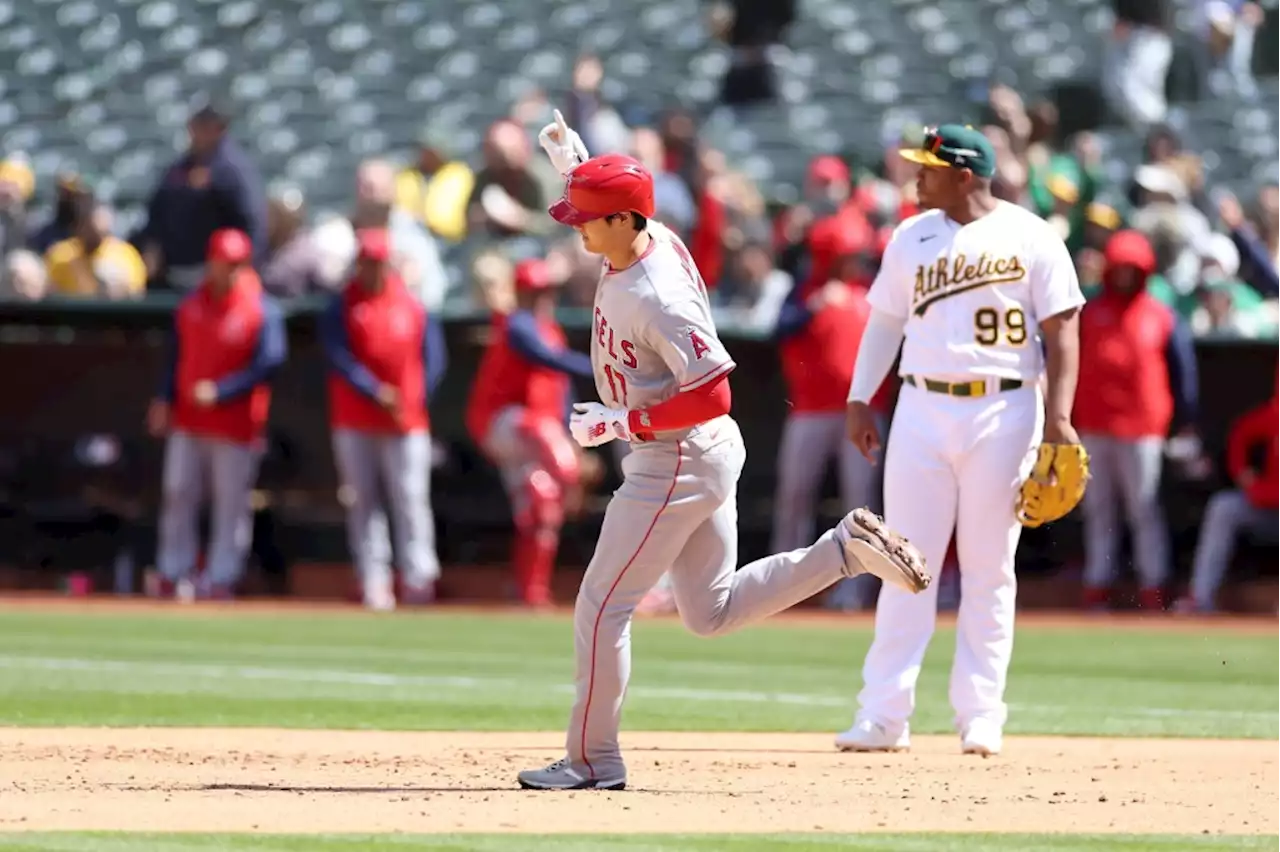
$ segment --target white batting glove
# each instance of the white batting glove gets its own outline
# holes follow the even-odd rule
[[[631,437],[627,426],[628,414],[627,409],[611,409],[599,403],[576,403],[570,419],[570,432],[575,441],[584,448],[597,447],[616,439],[630,441]]]
[[[540,144],[549,157],[553,165],[561,175],[565,175],[578,165],[587,160],[590,156],[579,134],[568,126],[559,110],[554,110],[554,121],[546,126],[540,131],[538,139]]]

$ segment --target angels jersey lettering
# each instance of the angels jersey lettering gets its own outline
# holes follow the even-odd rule
[[[716,333],[705,286],[680,238],[661,225],[652,221],[648,226],[652,239],[649,249],[634,265],[620,271],[606,270],[595,297],[591,357],[597,389],[602,402],[613,407],[632,409],[647,407],[663,401],[680,392],[694,389],[731,371],[735,365]]]
[[[903,222],[894,233],[867,299],[875,309],[906,321],[900,372],[909,375],[946,379],[981,377],[1037,380],[1044,366],[1038,339],[1040,321],[1085,303],[1070,254],[1051,226],[1026,209],[1002,201],[994,211],[964,226],[934,209]]]

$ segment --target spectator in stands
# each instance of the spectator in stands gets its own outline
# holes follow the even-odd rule
[[[1276,187],[1267,187],[1260,192],[1259,205],[1259,219],[1261,227],[1256,227],[1247,220],[1237,199],[1231,194],[1224,194],[1219,202],[1218,213],[1223,225],[1227,230],[1242,262],[1245,281],[1264,296],[1273,298],[1280,295],[1280,281],[1277,277],[1277,241],[1280,230],[1277,226],[1275,205]]]
[[[34,191],[35,185],[34,174],[25,155],[16,153],[0,161],[0,257],[7,256],[10,252],[26,247],[26,205]]]
[[[1026,190],[1028,174],[1023,163],[1014,152],[1008,132],[1001,126],[993,124],[982,127],[984,135],[991,142],[996,154],[997,170],[992,179],[992,190],[996,197],[1011,203],[1020,203]]]
[[[1191,203],[1190,188],[1172,165],[1172,160],[1163,165],[1141,165],[1135,171],[1138,208],[1131,217],[1131,227],[1147,235],[1155,247],[1159,270],[1173,294],[1157,292],[1160,298],[1170,304],[1194,291],[1199,276],[1201,255],[1211,233],[1211,227],[1206,217]]]
[[[28,247],[43,256],[53,244],[71,237],[74,217],[74,199],[78,194],[89,190],[79,175],[69,172],[65,172],[57,176],[54,210],[52,217],[29,236]]]
[[[401,170],[396,176],[395,205],[410,214],[437,237],[451,243],[461,242],[467,235],[467,204],[472,192],[475,176],[464,160],[450,158],[451,143],[449,135],[441,129],[427,128],[419,138],[417,162]]]
[[[775,267],[770,249],[766,242],[748,242],[735,257],[726,287],[716,288],[715,314],[739,328],[760,332],[772,332],[778,320],[779,312],[793,285],[792,276]]]
[[[1110,197],[1102,197],[1086,206],[1083,239],[1083,246],[1101,251],[1114,233],[1121,228],[1124,222],[1122,211],[1123,205],[1120,200]]]
[[[1101,76],[1103,94],[1112,111],[1138,132],[1165,120],[1167,109],[1165,86],[1173,54],[1173,46],[1169,31],[1169,10],[1167,0],[1113,0],[1115,23],[1104,56]]]
[[[180,290],[193,290],[203,278],[206,247],[214,231],[231,228],[248,234],[253,243],[255,259],[261,260],[267,252],[266,200],[264,186],[257,170],[244,150],[228,136],[229,111],[213,101],[199,101],[188,122],[189,149],[167,169],[149,202],[147,221],[138,240],[152,281]]]
[[[167,598],[194,577],[198,559],[198,515],[207,495],[211,503],[208,559],[196,593],[216,599],[230,599],[241,579],[252,536],[251,491],[255,482],[270,407],[270,378],[286,356],[287,344],[283,314],[276,303],[265,295],[251,263],[253,248],[247,233],[220,229],[210,238],[206,276],[175,310],[169,362],[157,396],[148,412],[148,428],[155,437],[167,436],[157,546],[157,569],[162,579],[158,592]]]
[[[600,87],[604,77],[603,65],[594,54],[584,54],[577,59],[573,70],[572,85],[564,113],[569,126],[577,128],[589,152],[600,153],[625,150],[630,130],[616,111],[605,103],[600,93]],[[545,115],[541,124],[551,120],[551,116]]]
[[[306,215],[305,201],[301,191],[294,187],[276,189],[269,195],[267,216],[268,232],[268,251],[261,268],[262,283],[267,292],[277,298],[286,299],[304,295],[322,287],[319,267],[320,259],[310,232],[304,226]]]
[[[4,264],[0,272],[0,299],[7,301],[37,302],[46,297],[48,290],[48,278],[43,260],[33,252],[27,249],[16,249],[4,257]]]
[[[1080,319],[1081,350],[1079,388],[1075,404],[1075,424],[1090,455],[1092,476],[1083,505],[1085,528],[1085,604],[1093,608],[1106,605],[1119,554],[1120,537],[1117,504],[1121,505],[1133,535],[1133,557],[1141,584],[1140,603],[1144,608],[1161,609],[1169,564],[1169,545],[1159,494],[1165,442],[1173,423],[1185,428],[1196,422],[1197,385],[1195,356],[1189,331],[1170,308],[1149,294],[1146,285],[1156,266],[1155,252],[1145,237],[1134,231],[1120,231],[1107,243],[1102,293],[1087,303]]]
[[[1202,47],[1202,59],[1209,93],[1215,98],[1233,94],[1251,100],[1257,96],[1257,88],[1252,71],[1252,60],[1256,33],[1265,20],[1265,12],[1258,4],[1249,0],[1200,0],[1196,24]]]
[[[697,211],[687,244],[695,264],[708,287],[715,288],[721,280],[725,267],[724,234],[729,225],[729,213],[725,205],[727,162],[725,156],[715,149],[699,148],[691,188]]]
[[[726,30],[720,30],[732,50],[729,68],[722,82],[721,101],[728,106],[743,106],[774,99],[776,95],[775,73],[770,60],[770,47],[784,42],[786,30],[796,18],[796,0],[731,0],[732,13]]]
[[[687,186],[677,175],[667,170],[665,149],[660,134],[648,127],[638,127],[631,133],[631,154],[646,167],[654,177],[656,218],[681,236],[688,235],[695,219],[694,203]]]
[[[397,606],[391,567],[392,536],[403,579],[403,602],[414,604],[431,603],[440,573],[430,501],[431,440],[428,400],[444,374],[446,355],[442,328],[409,291],[393,267],[390,235],[383,229],[369,228],[357,230],[357,258],[353,277],[341,293],[333,296],[321,319],[321,335],[328,368],[329,403],[333,448],[347,512],[348,543],[367,608],[386,611]],[[389,537],[386,508],[393,514]]]
[[[1193,564],[1189,596],[1180,601],[1178,607],[1182,611],[1209,612],[1215,609],[1217,592],[1228,568],[1239,536],[1243,533],[1274,544],[1277,535],[1280,480],[1280,433],[1280,402],[1274,393],[1269,401],[1239,417],[1229,433],[1226,463],[1234,487],[1218,492],[1210,499],[1203,518]],[[1252,459],[1257,450],[1262,450],[1257,462]]]
[[[697,186],[699,182],[702,165],[700,161],[701,146],[697,134],[697,128],[694,118],[688,111],[678,109],[665,112],[659,121],[658,129],[662,139],[666,161],[664,170],[678,175],[686,184],[697,201]]]
[[[1197,337],[1218,336],[1253,339],[1266,335],[1273,336],[1277,333],[1274,313],[1266,310],[1261,295],[1237,278],[1240,261],[1239,253],[1231,238],[1221,234],[1215,234],[1209,239],[1202,263],[1200,285],[1197,291],[1198,303],[1189,310],[1192,330]]]
[[[117,300],[142,296],[146,291],[147,277],[145,263],[135,247],[112,234],[112,214],[110,208],[100,204],[88,193],[80,192],[73,196],[71,236],[51,246],[44,257],[51,291],[60,296]]]
[[[408,213],[394,206],[395,188],[395,169],[389,161],[374,159],[361,163],[357,173],[355,206],[351,216],[351,227],[356,230],[367,229],[385,229],[390,237],[392,256],[391,261],[407,288],[418,297],[431,312],[438,311],[447,293],[449,281],[435,241],[431,234]],[[355,259],[356,243],[353,235],[342,243],[349,264]]]
[[[531,168],[531,147],[529,138],[521,127],[512,120],[504,119],[493,124],[487,132],[483,146],[484,166],[477,175],[468,204],[468,219],[470,228],[493,239],[504,240],[525,235],[550,233],[552,223],[546,212],[547,201],[541,185]]]

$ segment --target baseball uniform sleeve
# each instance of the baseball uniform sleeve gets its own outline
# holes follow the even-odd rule
[[[692,390],[732,371],[736,365],[719,339],[706,304],[696,298],[687,298],[668,306],[653,309],[651,318],[641,326],[645,329],[645,341],[663,360],[674,376],[681,392]]]
[[[888,244],[882,259],[880,268],[868,293],[868,302],[873,309],[891,317],[905,320],[909,317],[910,307],[910,291],[914,279],[907,273],[908,265],[904,257],[902,232],[898,229]]]
[[[1063,241],[1046,230],[1040,241],[1040,247],[1029,269],[1032,306],[1038,320],[1043,320],[1080,306],[1085,302],[1071,256]]]
[[[242,396],[270,379],[277,368],[287,359],[287,337],[285,321],[282,310],[274,300],[264,296],[262,300],[263,306],[263,319],[257,344],[251,362],[243,369],[225,377],[217,382],[217,399],[219,403],[224,403]]]

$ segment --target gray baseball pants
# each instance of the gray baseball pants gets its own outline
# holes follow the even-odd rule
[[[334,429],[333,448],[347,514],[348,545],[366,595],[390,592],[392,544],[408,591],[424,590],[440,576],[430,498],[431,440],[426,430],[402,434],[385,434],[346,429]],[[380,486],[384,487],[391,514],[390,534]]]
[[[1277,510],[1255,507],[1240,489],[1229,489],[1217,492],[1208,502],[1201,527],[1194,559],[1191,582],[1191,596],[1198,607],[1209,610],[1214,608],[1218,591],[1232,558],[1240,535],[1244,533],[1263,541],[1275,542],[1277,535]]]
[[[174,431],[166,442],[158,534],[157,569],[164,578],[175,582],[193,576],[198,556],[198,530],[199,512],[208,496],[210,503],[210,531],[204,580],[209,586],[231,586],[240,580],[252,540],[252,518],[251,491],[257,476],[260,452],[249,445],[195,435],[182,431]]]
[[[1159,437],[1126,440],[1095,433],[1084,433],[1080,438],[1089,455],[1091,476],[1082,503],[1085,533],[1085,585],[1090,588],[1106,588],[1111,585],[1118,564],[1122,518],[1128,522],[1133,541],[1133,560],[1142,588],[1161,588],[1167,579],[1169,566],[1169,545],[1163,510],[1159,500],[1164,440]]]

